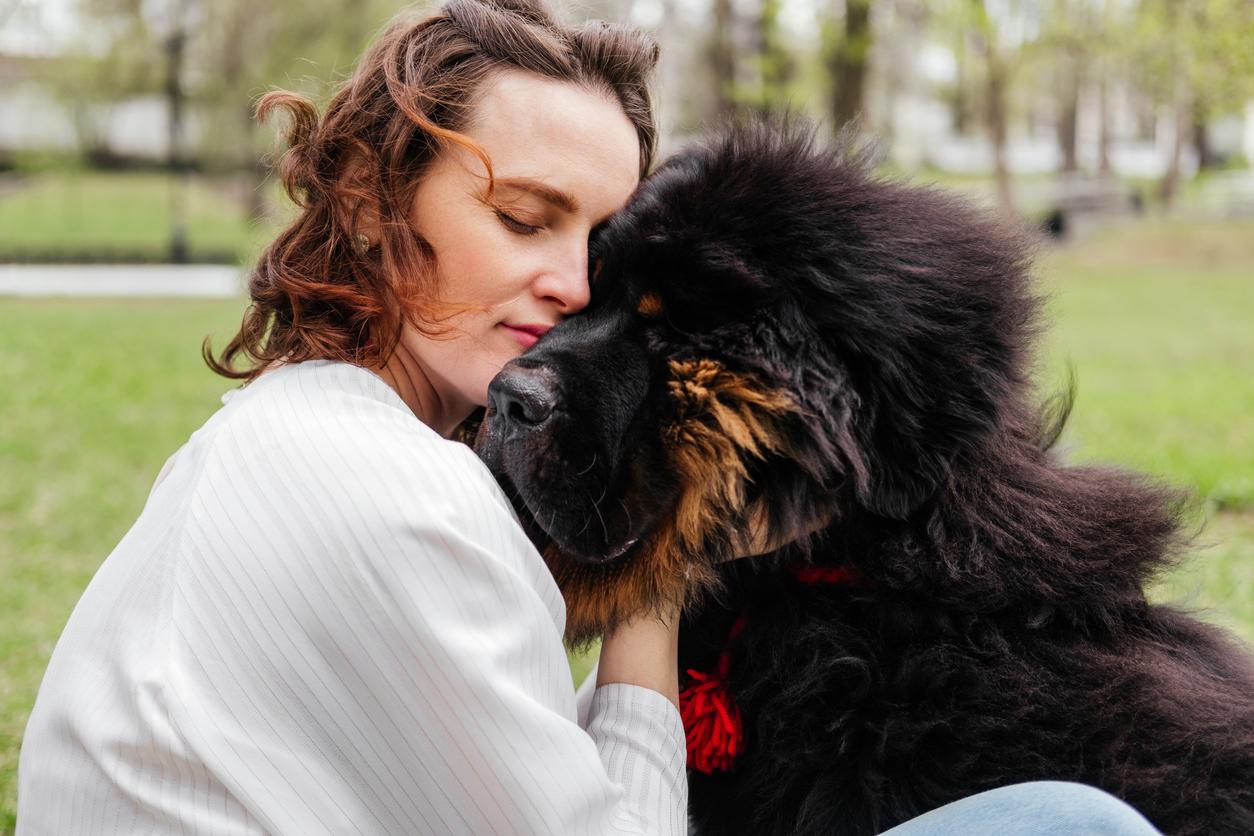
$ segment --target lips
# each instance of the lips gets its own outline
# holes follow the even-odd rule
[[[552,326],[535,324],[515,325],[501,322],[501,326],[517,339],[524,348],[529,348],[537,342],[546,332],[550,330]]]

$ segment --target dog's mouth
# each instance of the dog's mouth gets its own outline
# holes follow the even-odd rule
[[[639,541],[639,538],[632,538],[623,543],[610,549],[609,553],[605,555],[603,562],[608,563],[624,556],[633,549]]]
[[[630,488],[630,476],[621,474],[605,452],[585,446],[571,416],[556,411],[541,421],[529,422],[504,414],[499,407],[488,409],[475,443],[476,451],[501,483],[538,549],[543,553],[554,547],[564,556],[583,564],[608,564],[629,558],[647,534],[646,522],[654,517]]]

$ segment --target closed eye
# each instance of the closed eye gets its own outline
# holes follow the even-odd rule
[[[534,235],[541,231],[542,227],[525,223],[502,210],[498,208],[493,211],[504,226],[511,231],[517,234],[527,236]]]

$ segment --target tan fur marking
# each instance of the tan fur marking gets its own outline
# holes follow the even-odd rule
[[[567,602],[567,640],[579,645],[643,611],[660,611],[664,605],[686,606],[701,592],[718,584],[715,562],[730,556],[714,553],[720,543],[727,544],[729,531],[742,529],[761,509],[747,502],[748,475],[747,458],[764,458],[769,452],[787,454],[782,422],[799,409],[785,392],[762,389],[751,377],[729,371],[711,360],[672,361],[668,386],[678,414],[677,422],[664,430],[664,437],[681,490],[673,515],[663,522],[628,560],[605,566],[584,565],[567,559],[551,546],[544,554]],[[634,479],[643,480],[647,474],[633,474]]]
[[[659,296],[654,293],[646,293],[641,298],[638,304],[637,309],[638,313],[649,318],[654,318],[660,316],[663,310],[662,302]]]
[[[671,362],[670,394],[677,401],[679,422],[668,429],[667,441],[682,487],[675,518],[676,534],[688,553],[700,553],[718,528],[739,523],[745,515],[746,491],[749,480],[745,457],[763,458],[767,452],[784,452],[785,443],[781,425],[784,418],[798,409],[786,393],[761,389],[751,378],[727,370],[711,360]]]

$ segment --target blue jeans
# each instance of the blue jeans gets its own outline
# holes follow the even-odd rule
[[[1039,781],[1004,787],[973,795],[928,812],[885,832],[882,836],[1162,836],[1143,816],[1125,803],[1102,791],[1087,785],[1055,781]]]

